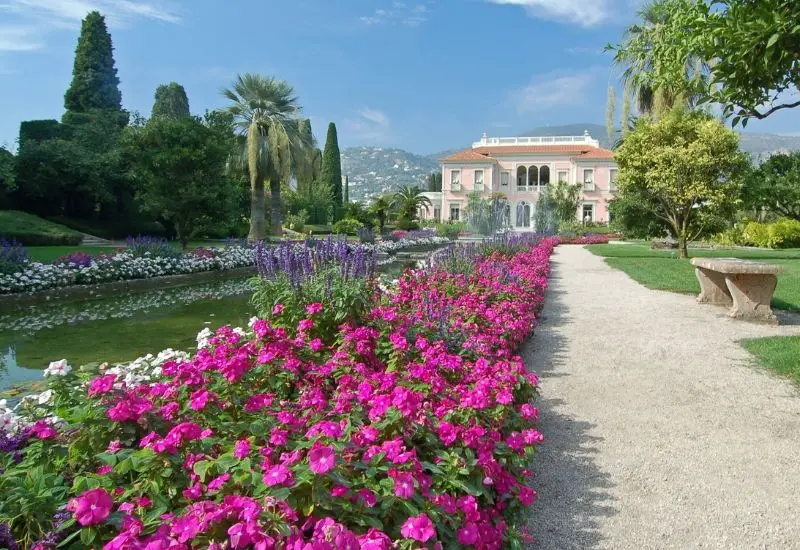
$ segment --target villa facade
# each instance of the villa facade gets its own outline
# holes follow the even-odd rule
[[[433,210],[423,214],[428,218],[456,221],[463,220],[469,194],[476,191],[487,198],[496,193],[502,193],[508,200],[510,224],[515,231],[534,231],[535,208],[542,191],[555,182],[580,183],[582,191],[581,202],[576,212],[576,220],[604,223],[609,222],[608,201],[613,198],[618,170],[612,151],[601,148],[599,142],[586,133],[582,136],[559,136],[492,138],[485,135],[470,148],[441,159],[443,179],[442,192],[428,194],[434,206]]]

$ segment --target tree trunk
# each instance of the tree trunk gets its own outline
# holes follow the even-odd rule
[[[688,254],[687,241],[685,237],[682,233],[678,233],[678,257],[682,259],[688,259]]]
[[[248,242],[253,243],[262,241],[266,238],[265,219],[266,214],[265,209],[265,195],[264,182],[263,178],[258,175],[251,172],[251,199],[250,222],[250,230],[248,236]]]
[[[188,246],[188,235],[186,231],[183,223],[176,221],[174,225],[175,225],[176,234],[181,246],[182,250],[186,250]]]
[[[275,236],[282,236],[281,210],[281,196],[280,181],[271,180],[270,183],[271,205],[271,233]]]

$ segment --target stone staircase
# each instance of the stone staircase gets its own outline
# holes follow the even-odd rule
[[[102,246],[111,245],[115,244],[112,241],[84,233],[83,234],[83,239],[81,243],[84,246]]]

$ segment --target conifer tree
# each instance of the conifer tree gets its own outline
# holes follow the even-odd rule
[[[175,82],[172,82],[166,85],[161,85],[156,89],[154,104],[152,110],[152,118],[161,117],[166,117],[174,119],[184,118],[190,116],[189,100],[183,86]]]
[[[343,198],[340,149],[339,151],[337,132],[335,124],[331,122],[328,128],[326,143],[323,154],[321,178],[322,185],[328,185],[333,192],[334,205],[338,207],[342,206]]]

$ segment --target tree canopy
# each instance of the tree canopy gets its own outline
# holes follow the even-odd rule
[[[172,82],[165,85],[161,85],[156,89],[152,111],[152,118],[163,116],[174,118],[180,118],[190,116],[189,100],[184,87],[176,82]]]
[[[72,80],[65,94],[65,109],[64,122],[70,122],[81,119],[78,115],[92,112],[96,110],[122,113],[122,98],[119,86],[120,82],[114,62],[112,41],[107,29],[104,16],[93,10],[83,20],[75,55]],[[121,121],[121,127],[127,122],[127,117]]]
[[[657,0],[668,15],[644,35],[647,39],[629,40],[617,47],[617,60],[636,60],[634,77],[654,89],[671,90],[678,83],[687,81],[687,67],[703,67],[696,74],[702,76],[703,85],[692,89],[703,103],[711,102],[720,104],[726,117],[731,117],[734,127],[740,122],[745,125],[750,118],[763,119],[780,110],[800,106],[800,102],[795,95],[800,88],[800,3],[794,0]]]
[[[738,148],[739,136],[708,114],[677,109],[655,122],[640,117],[635,127],[615,153],[619,166],[618,193],[621,197],[632,196],[648,206],[653,216],[665,222],[678,240],[680,256],[687,257],[687,242],[710,230],[716,217],[729,213],[739,204],[743,174],[748,164],[747,158]]]
[[[213,128],[205,125],[196,117],[171,118],[167,117],[157,117],[150,120],[144,127],[132,130],[127,140],[138,184],[137,198],[145,211],[172,224],[184,249],[191,235],[211,212],[217,214],[231,204],[233,197],[232,189],[225,173],[225,167],[230,151],[225,137]]]
[[[749,175],[744,191],[745,204],[758,210],[767,210],[776,214],[800,221],[800,150],[789,154],[774,155]]]

